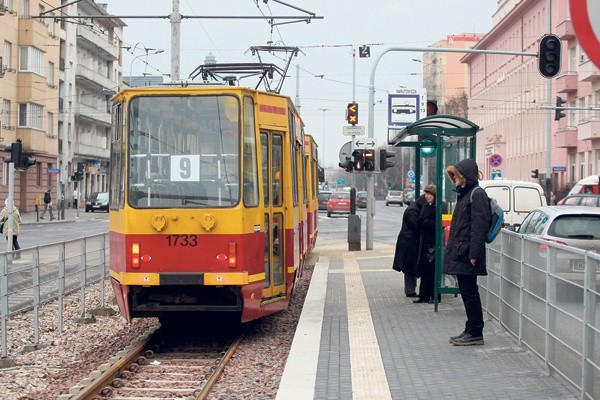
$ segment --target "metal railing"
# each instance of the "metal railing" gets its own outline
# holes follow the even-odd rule
[[[558,373],[581,391],[581,398],[600,399],[600,254],[551,243],[503,230],[500,237],[488,247],[487,256],[488,277],[481,277],[479,282],[482,289],[482,302],[488,316],[495,319],[522,344],[542,358],[551,373]]]
[[[6,357],[8,352],[7,339],[7,325],[10,317],[26,310],[32,310],[33,314],[34,344],[39,344],[39,320],[40,306],[47,302],[57,300],[58,313],[57,320],[57,330],[61,335],[63,327],[63,301],[66,295],[78,291],[80,292],[80,311],[82,316],[86,313],[85,289],[88,285],[106,280],[109,276],[109,233],[102,234],[46,245],[23,249],[18,252],[0,252],[0,310],[2,357]],[[104,285],[100,285],[101,295],[101,307],[104,307]]]

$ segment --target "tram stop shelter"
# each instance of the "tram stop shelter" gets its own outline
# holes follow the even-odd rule
[[[456,203],[456,194],[453,183],[448,184],[449,180],[445,178],[445,168],[450,165],[454,165],[459,161],[466,158],[475,158],[476,144],[476,134],[481,128],[472,122],[461,117],[450,115],[433,115],[419,120],[401,129],[395,128],[388,128],[388,144],[398,147],[409,149],[408,155],[415,173],[415,200],[420,196],[422,186],[432,183],[436,184],[436,218],[435,263],[434,310],[438,311],[438,294],[459,294],[456,278],[442,274],[443,256],[451,219],[451,214]],[[447,206],[447,213],[443,212]]]

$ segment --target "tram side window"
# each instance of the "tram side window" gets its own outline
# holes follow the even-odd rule
[[[123,171],[124,163],[122,147],[123,131],[123,121],[122,104],[120,103],[113,106],[112,119],[113,130],[111,144],[111,170],[110,174],[111,178],[110,200],[109,204],[111,209],[118,209],[123,207],[124,191],[124,186]]]
[[[284,192],[283,179],[283,141],[282,136],[278,134],[274,134],[272,137],[272,160],[271,173],[273,177],[273,193],[272,197],[273,205],[278,207],[283,205]]]
[[[244,185],[244,204],[247,206],[257,206],[259,201],[258,190],[258,174],[255,124],[254,111],[254,103],[251,97],[244,96],[244,106],[243,110],[244,114],[244,132],[243,151],[244,157],[243,161],[244,177],[243,183]]]
[[[269,206],[270,202],[269,193],[269,183],[271,180],[269,176],[268,140],[268,136],[266,132],[261,132],[260,139],[261,143],[262,161],[263,188],[264,206]]]

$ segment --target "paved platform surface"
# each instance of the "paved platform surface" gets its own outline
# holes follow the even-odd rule
[[[420,399],[578,399],[581,394],[562,377],[550,373],[539,357],[518,343],[497,323],[484,316],[486,323],[484,330],[485,346],[453,346],[447,339],[463,331],[466,317],[461,299],[452,295],[444,295],[436,313],[432,304],[413,304],[412,299],[404,296],[402,274],[392,270],[393,246],[374,243],[374,250],[348,252],[346,242],[335,243],[327,241],[327,246],[319,245],[314,255],[318,257],[306,300],[277,396],[277,400],[322,399],[359,400]]]

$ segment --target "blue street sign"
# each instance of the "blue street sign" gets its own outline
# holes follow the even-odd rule
[[[414,180],[415,174],[413,170],[409,170],[407,174],[409,178],[413,178],[413,182]]]

